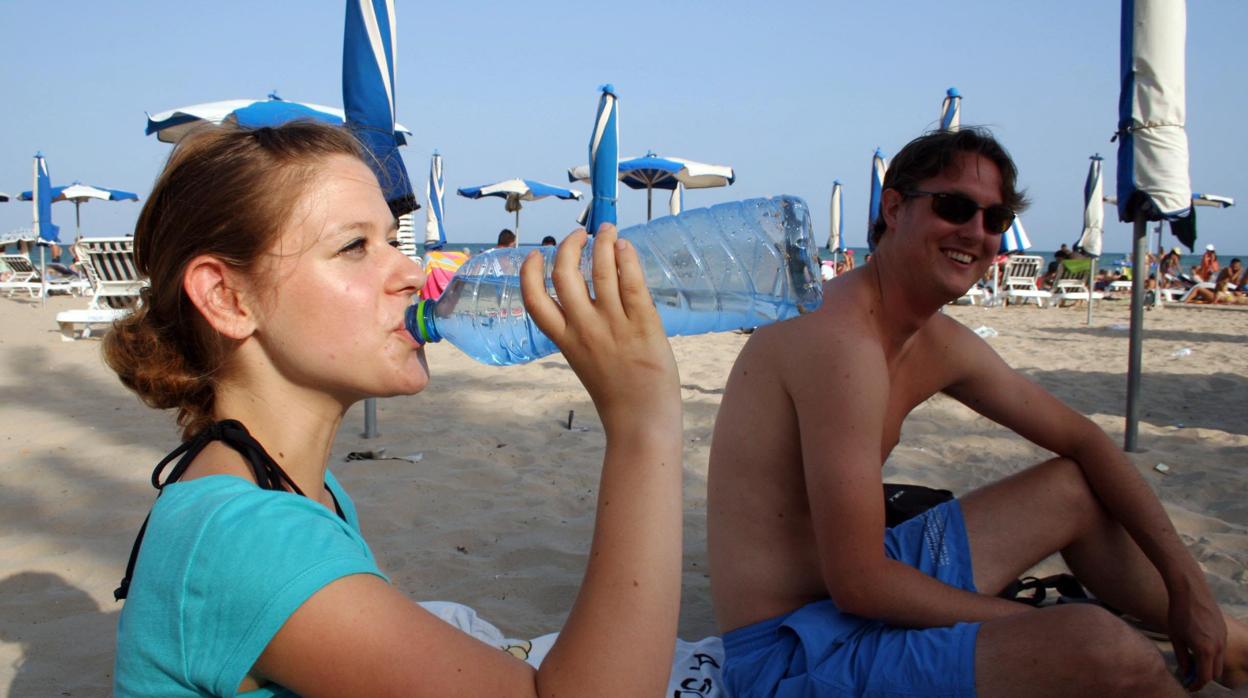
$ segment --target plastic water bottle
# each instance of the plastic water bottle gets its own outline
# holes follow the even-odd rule
[[[780,196],[721,204],[709,208],[690,210],[622,230],[618,236],[631,242],[637,250],[648,287],[668,337],[757,327],[816,309],[823,297],[808,208],[800,198]],[[559,351],[556,345],[537,328],[523,306],[519,280],[520,267],[530,251],[504,247],[474,256],[460,268],[437,301],[422,300],[408,309],[406,329],[421,343],[447,340],[476,360],[497,366],[524,363]],[[546,289],[555,297],[551,276],[555,249],[540,248],[545,257]],[[591,275],[592,245],[586,245],[580,267],[593,293]]]

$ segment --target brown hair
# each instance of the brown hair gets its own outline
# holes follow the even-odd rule
[[[909,142],[889,164],[882,187],[904,193],[916,188],[920,182],[938,176],[955,164],[955,156],[964,153],[983,156],[997,166],[1001,176],[1001,195],[1003,203],[1017,213],[1024,211],[1029,203],[1024,192],[1017,190],[1017,168],[1006,150],[987,129],[976,127],[964,127],[954,131],[936,131],[925,134]],[[870,234],[872,245],[877,244],[888,226],[882,215],[876,219]]]
[[[200,255],[210,255],[245,274],[254,275],[261,257],[276,241],[321,161],[336,154],[365,159],[360,144],[346,129],[299,120],[279,127],[248,129],[231,126],[205,126],[182,140],[172,153],[138,218],[134,236],[136,268],[150,280],[133,314],[116,323],[104,341],[104,360],[147,405],[160,409],[176,408],[183,439],[189,439],[212,422],[217,378],[231,344],[214,330],[183,291],[183,277],[190,262]]]

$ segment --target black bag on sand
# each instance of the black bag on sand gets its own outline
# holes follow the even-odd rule
[[[953,499],[954,495],[951,491],[910,484],[884,483],[883,488],[887,527],[894,527],[940,504]]]

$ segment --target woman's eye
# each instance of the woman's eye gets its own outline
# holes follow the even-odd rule
[[[354,240],[345,246],[340,250],[340,254],[357,254],[363,252],[367,243],[363,237],[358,239]]]

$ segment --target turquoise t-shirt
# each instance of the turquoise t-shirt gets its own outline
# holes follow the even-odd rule
[[[116,696],[232,696],[277,631],[305,600],[332,581],[352,574],[373,574],[385,579],[361,534],[354,505],[332,474],[326,471],[326,483],[339,502],[347,521],[317,502],[297,494],[260,489],[255,483],[225,474],[169,484],[155,502],[133,574],[131,588],[119,620],[114,685]],[[244,695],[260,697],[291,694],[272,684]]]

